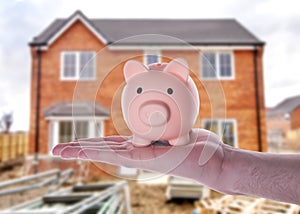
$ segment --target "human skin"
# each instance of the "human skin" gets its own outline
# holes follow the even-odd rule
[[[216,135],[209,131],[202,129],[194,129],[190,132],[191,142],[190,144],[180,146],[160,145],[152,145],[145,147],[135,147],[132,143],[132,137],[120,136],[115,136],[100,138],[83,139],[69,143],[59,144],[53,148],[53,155],[68,159],[75,158],[100,162],[105,162],[110,164],[159,172],[194,180],[215,190],[226,194],[237,195],[248,195],[261,197],[300,205],[300,187],[299,183],[300,175],[300,155],[287,155],[256,152],[238,149],[225,144]]]

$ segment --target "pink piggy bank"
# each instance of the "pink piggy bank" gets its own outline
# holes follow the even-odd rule
[[[124,75],[126,82],[122,95],[122,110],[123,116],[128,127],[133,132],[133,137],[132,141],[134,146],[146,146],[150,145],[152,141],[163,140],[167,140],[172,145],[184,145],[190,142],[190,131],[197,118],[200,100],[197,89],[192,79],[189,75],[189,69],[186,63],[183,59],[174,59],[169,63],[155,64],[151,64],[147,67],[137,61],[131,60],[126,63],[124,67]]]

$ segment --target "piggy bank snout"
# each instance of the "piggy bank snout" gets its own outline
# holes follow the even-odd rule
[[[161,126],[167,123],[169,119],[170,115],[170,110],[168,106],[163,102],[158,101],[156,102],[148,102],[143,104],[139,109],[139,116],[142,122],[146,124],[146,125],[155,126]]]

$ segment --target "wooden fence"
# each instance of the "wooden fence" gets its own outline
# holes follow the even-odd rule
[[[286,134],[286,139],[289,141],[298,141],[299,143],[300,139],[300,129],[296,129],[294,130],[289,130]]]
[[[23,132],[18,132],[14,133],[10,133],[8,134],[0,133],[0,167],[14,161],[19,160],[23,158],[27,155],[28,147],[28,134]]]

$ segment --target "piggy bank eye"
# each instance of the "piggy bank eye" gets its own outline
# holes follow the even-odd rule
[[[142,93],[142,88],[140,86],[137,90],[137,93],[140,94]]]
[[[168,88],[167,91],[167,93],[171,95],[172,93],[173,95],[173,89],[172,88]]]

